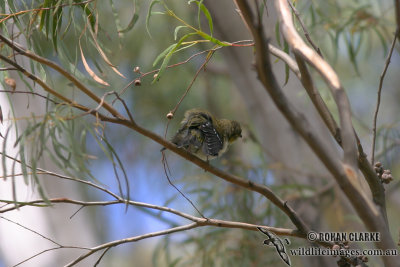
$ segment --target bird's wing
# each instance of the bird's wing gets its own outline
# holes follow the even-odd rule
[[[182,147],[186,149],[193,148],[196,150],[200,148],[203,142],[204,138],[204,137],[201,131],[197,129],[193,128],[182,127],[182,128],[178,130],[177,134],[172,138],[171,142],[175,144],[179,147]]]
[[[219,151],[223,148],[223,143],[221,137],[215,129],[212,117],[208,113],[204,112],[198,112],[194,113],[190,113],[186,114],[181,127],[177,133],[171,141],[180,147],[187,149],[193,153],[197,151],[201,147],[206,155],[213,156],[218,156]]]
[[[204,135],[205,139],[204,141],[205,145],[206,154],[213,156],[217,156],[219,152],[223,147],[223,143],[221,138],[220,136],[213,125],[211,121],[207,121],[206,123],[201,125],[200,129]]]
[[[204,112],[199,112],[195,113],[189,113],[183,122],[184,122],[184,126],[188,128],[198,128],[202,125],[208,123],[206,122],[212,121],[212,119],[210,115]]]

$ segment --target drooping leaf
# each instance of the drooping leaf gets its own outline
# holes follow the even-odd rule
[[[155,67],[161,59],[167,55],[177,44],[178,43],[175,43],[171,45],[167,48],[161,53],[159,54],[155,60],[152,65],[154,66],[152,67]]]
[[[209,11],[208,10],[202,2],[204,1],[200,1],[199,4],[199,6],[201,10],[206,17],[208,21],[210,33],[211,37],[213,34],[213,23],[212,18]]]
[[[85,69],[88,73],[94,80],[100,84],[107,86],[109,86],[109,84],[96,75],[92,69],[89,66],[87,62],[83,53],[81,45],[79,44],[81,54],[82,62],[84,66]]]
[[[164,58],[164,59],[162,63],[157,76],[153,81],[153,83],[161,77],[167,66],[170,59],[175,51],[179,48],[183,41],[187,39],[187,38],[196,34],[197,33],[188,33],[181,38],[178,43],[175,44],[168,52]]]
[[[98,43],[97,38],[97,37],[94,32],[90,29],[89,28],[89,32],[90,32],[94,42],[96,48],[105,62],[110,66],[112,70],[120,76],[124,78],[126,78],[123,74],[119,72],[119,71],[110,61]]]
[[[277,21],[275,25],[275,36],[277,43],[279,47],[283,47],[281,45],[281,39],[280,41],[281,36],[280,31],[279,21]]]
[[[136,6],[136,0],[134,0],[133,16],[132,17],[126,28],[124,29],[119,30],[119,33],[125,33],[131,30],[135,25],[139,17],[138,12]]]
[[[187,26],[177,26],[174,31],[174,40],[177,40],[177,35],[180,29],[185,28],[187,28]]]
[[[290,74],[289,67],[287,63],[285,63],[285,78],[284,87],[288,82]],[[284,41],[284,47],[283,51],[289,55],[289,45],[285,39]]]
[[[150,16],[151,18],[152,12],[152,8],[153,8],[155,4],[160,3],[160,0],[152,0],[150,4],[148,12],[146,18],[146,29],[151,39],[151,34],[149,28]]]

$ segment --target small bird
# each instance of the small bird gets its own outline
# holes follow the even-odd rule
[[[241,126],[237,121],[224,119],[216,119],[212,114],[207,111],[199,109],[191,109],[186,111],[180,128],[172,139],[171,142],[177,145],[178,147],[183,148],[203,160],[210,160],[219,157],[226,152],[228,145],[234,141],[239,137],[241,137]]]

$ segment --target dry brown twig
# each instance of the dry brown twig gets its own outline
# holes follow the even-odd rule
[[[394,35],[390,50],[387,56],[383,70],[380,77],[378,89],[377,94],[376,110],[375,111],[373,121],[373,135],[372,139],[371,158],[371,165],[374,165],[375,149],[376,135],[376,131],[377,119],[381,101],[381,94],[383,86],[383,81],[390,63],[390,62],[395,45],[399,32],[399,28],[397,28]]]
[[[301,18],[299,13],[290,0],[287,1],[300,24],[304,33],[304,37],[305,36],[307,40],[317,53],[323,58],[320,48],[314,43],[304,23]]]
[[[56,247],[44,250],[26,259],[18,264],[22,264],[39,255],[52,250],[67,248],[72,248],[90,250],[83,254],[78,258],[71,262],[65,266],[72,266],[93,254],[99,251],[104,250],[123,244],[137,241],[148,238],[187,230],[199,227],[209,226],[231,228],[237,228],[249,230],[258,231],[257,227],[263,227],[278,235],[292,236],[296,237],[305,238],[305,236],[298,230],[257,225],[253,224],[231,221],[197,217],[171,208],[140,202],[124,199],[101,186],[84,180],[55,173],[38,168],[42,173],[64,179],[81,182],[89,186],[99,189],[116,198],[116,200],[106,201],[83,201],[64,198],[54,198],[46,201],[41,199],[32,201],[15,203],[14,201],[0,200],[7,205],[0,207],[0,213],[4,213],[21,208],[25,206],[30,206],[39,207],[48,206],[48,202],[53,204],[64,203],[79,205],[83,207],[92,206],[103,206],[123,204],[127,204],[133,206],[142,207],[167,212],[192,221],[193,223],[161,231],[113,241],[91,248],[87,248],[75,246],[66,246],[46,237],[39,233],[17,223],[16,224],[48,240],[56,245]],[[332,246],[332,244],[320,242],[322,246]],[[5,207],[9,204],[14,204],[9,208]],[[19,162],[17,159],[7,156],[8,157]]]

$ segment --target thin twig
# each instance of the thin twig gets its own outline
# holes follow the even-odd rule
[[[285,63],[288,65],[289,69],[291,69],[295,75],[296,75],[299,80],[302,80],[301,75],[301,73],[297,64],[287,53],[269,43],[268,44],[268,49],[271,54],[280,59]]]
[[[397,27],[395,28],[399,29],[400,27],[400,1],[398,0],[394,0],[395,4],[395,15]],[[400,32],[398,31],[397,30],[397,34],[396,34],[398,39],[400,40]]]
[[[58,246],[62,246],[59,243],[43,235],[36,231],[25,226],[18,223],[3,216],[0,216],[0,218],[10,222],[17,225],[18,226],[35,234],[38,235],[43,238]]]
[[[39,174],[44,174],[54,176],[62,179],[74,181],[84,184],[85,184],[100,190],[108,194],[118,200],[122,198],[117,195],[109,190],[94,183],[86,180],[80,179],[76,177],[67,176],[67,175],[60,174],[50,171],[40,168],[36,168],[37,171],[42,172]],[[22,162],[16,158],[3,153],[4,152],[0,152],[0,155],[3,155],[8,158],[12,160],[21,164],[22,164]],[[34,169],[29,164],[25,164],[27,168],[32,169]]]
[[[201,70],[205,70],[205,68],[207,64],[212,57],[215,51],[215,49],[212,49],[207,56],[205,61],[204,62],[196,72],[195,75],[188,86],[184,93],[181,97],[177,104],[175,106],[170,112],[174,115],[181,103],[188,93],[194,83],[194,82],[198,76]]]
[[[81,91],[97,103],[99,104],[101,102],[101,98],[96,95],[72,75],[65,70],[60,66],[54,62],[42,57],[35,54],[31,52],[0,34],[0,40],[7,44],[8,46],[22,55],[27,57],[49,67],[53,69],[70,81]],[[69,100],[73,105],[73,102],[47,86],[43,81],[40,85],[47,91],[52,93],[52,94],[65,101]],[[17,68],[24,74],[29,73],[15,62],[1,55],[0,54],[1,59],[5,61],[11,65]],[[106,102],[102,106],[115,117],[121,119],[125,118],[119,118],[119,112]],[[35,80],[40,80],[38,77],[34,76]],[[27,76],[31,79],[30,75]]]
[[[181,195],[188,201],[195,210],[199,213],[201,217],[206,218],[202,213],[190,199],[174,184],[172,182],[168,174],[167,170],[169,170],[167,161],[164,150],[163,152],[162,150],[162,160],[164,172],[167,179],[170,185]]]
[[[323,56],[319,47],[313,42],[307,29],[304,23],[301,18],[299,13],[290,0],[287,0],[287,1],[295,15],[301,26],[303,30],[304,34],[306,38],[310,44],[319,55],[323,58]]]
[[[190,224],[176,227],[161,231],[151,233],[133,237],[129,238],[122,239],[103,244],[99,246],[91,248],[91,250],[64,266],[65,267],[70,267],[80,262],[84,259],[97,252],[98,251],[108,248],[114,247],[121,244],[135,242],[145,239],[158,236],[161,236],[174,233],[176,232],[180,232],[188,230],[195,228],[202,226],[201,225],[197,223],[192,223]]]
[[[301,74],[301,78],[300,80],[308,95],[318,112],[320,116],[339,145],[342,145],[339,126],[337,124],[332,114],[329,110],[326,104],[322,98],[319,92],[315,87],[312,77],[304,61],[299,55],[295,54],[295,58],[297,62],[299,70]]]
[[[43,95],[36,92],[27,91],[9,90],[0,90],[0,93],[21,94],[29,94],[37,96],[45,99],[57,105],[61,104],[60,103],[56,101],[55,101],[48,97]]]
[[[110,247],[109,247],[105,249],[99,258],[94,265],[94,267],[97,267],[100,263],[105,254],[112,248]]]
[[[129,205],[133,206],[162,211],[176,215],[182,218],[184,218],[193,222],[199,223],[203,226],[213,226],[244,229],[257,231],[256,227],[261,226],[261,225],[254,224],[241,222],[222,220],[209,218],[198,217],[167,207],[155,205],[147,203],[123,199],[119,200],[107,201],[84,201],[65,198],[54,198],[47,200],[47,201],[53,204],[60,203],[72,204],[76,205],[85,206],[104,206],[124,204],[128,203]],[[266,226],[262,226],[279,235],[292,236],[304,238],[307,237],[300,232],[300,231],[292,229]],[[20,208],[24,207],[24,206],[41,207],[44,205],[48,206],[45,200],[40,199],[26,202],[18,202]],[[9,204],[13,204],[13,200],[0,200],[0,202]],[[15,210],[14,206],[12,209],[6,211]],[[52,242],[60,246],[62,245],[54,242]],[[3,212],[4,210],[0,211]]]
[[[115,201],[95,201],[91,202],[75,200],[64,198],[56,198],[47,200],[52,203],[65,203],[86,206],[103,206],[108,205],[123,204],[127,203],[134,206],[143,207],[168,212],[192,221],[193,223],[189,225],[176,227],[162,231],[114,241],[92,248],[72,246],[65,246],[60,244],[53,240],[48,238],[41,234],[18,223],[12,221],[1,216],[0,217],[18,225],[48,240],[57,245],[57,247],[45,250],[19,263],[20,264],[48,251],[64,248],[72,248],[89,250],[89,252],[78,258],[74,264],[96,252],[104,249],[108,249],[121,244],[138,241],[146,238],[169,234],[175,232],[191,229],[197,227],[209,226],[231,228],[245,229],[248,230],[257,231],[257,227],[262,227],[278,235],[291,236],[302,238],[307,238],[304,234],[297,230],[272,227],[260,225],[238,222],[196,217],[170,208],[146,203],[124,200],[123,199]],[[20,207],[27,206],[36,206],[41,203],[46,204],[46,200],[35,200],[30,202],[20,203]],[[325,246],[332,246],[332,244],[325,242],[321,242],[318,244]],[[6,202],[11,203],[12,201],[1,200],[1,202]]]
[[[200,73],[201,70],[205,70],[205,68],[207,64],[213,55],[216,50],[215,49],[211,49],[204,62],[198,69],[195,74],[193,78],[178,102],[175,106],[169,113],[173,115],[172,116],[168,118],[164,133],[164,138],[167,138],[166,137],[171,120],[182,102],[187,95],[192,86]],[[162,153],[162,161],[165,175],[170,185],[176,189],[194,208],[204,219],[205,217],[189,198],[180,190],[179,191],[178,187],[173,184],[168,174],[169,169],[167,159],[165,154],[163,150]]]
[[[0,68],[0,71],[5,71],[16,70],[18,69],[9,67],[7,68]]]
[[[127,121],[122,115],[112,108],[115,112],[114,113],[114,118],[106,116],[97,111],[93,111],[85,106],[81,105],[59,93],[49,86],[42,80],[28,71],[17,63],[4,56],[0,54],[0,59],[6,62],[15,67],[24,75],[30,79],[34,82],[40,85],[45,91],[58,98],[62,100],[67,104],[75,108],[85,112],[91,111],[91,115],[98,117],[103,121],[107,121],[116,123],[120,123],[122,121]],[[67,72],[64,69],[63,72]],[[98,103],[100,103],[100,97]],[[1,33],[0,38],[1,40]],[[103,105],[106,106],[106,104]]]
[[[389,65],[391,61],[391,58],[399,31],[399,28],[397,28],[393,39],[389,53],[386,59],[385,65],[380,77],[379,85],[377,95],[376,109],[374,114],[373,123],[373,129],[372,146],[371,165],[374,165],[375,149],[376,135],[376,131],[377,119],[380,105],[381,101],[381,94],[383,85],[383,81],[387,71]]]

